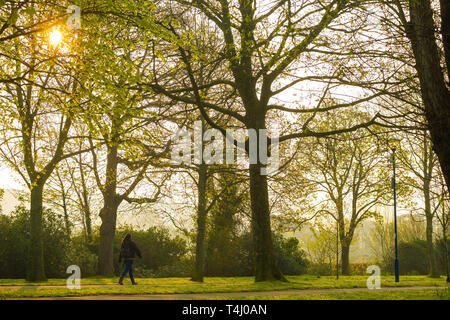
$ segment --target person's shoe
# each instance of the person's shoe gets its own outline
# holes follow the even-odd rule
[[[133,285],[137,285],[137,284],[134,279],[134,277],[130,277],[132,284]]]
[[[123,278],[125,277],[121,276],[119,280],[119,285],[123,285]]]

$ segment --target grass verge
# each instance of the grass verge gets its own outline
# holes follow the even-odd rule
[[[81,279],[82,288],[78,290],[65,289],[66,279],[51,279],[46,282],[30,283],[20,279],[0,279],[0,298],[17,298],[83,296],[106,295],[135,295],[158,294],[214,293],[264,291],[273,291],[293,289],[325,289],[348,288],[366,288],[367,276],[342,276],[338,281],[333,277],[319,277],[307,275],[300,276],[288,276],[289,283],[279,281],[255,283],[253,277],[206,277],[204,283],[193,282],[188,278],[145,278],[137,279],[138,283],[144,286],[118,286],[116,277],[93,277]],[[399,283],[394,283],[394,276],[382,276],[381,287],[441,286],[447,286],[444,277],[436,278],[430,278],[426,276],[402,276]],[[59,287],[47,288],[46,286],[61,286]],[[354,292],[349,294],[357,296]],[[316,296],[320,298],[321,294]]]

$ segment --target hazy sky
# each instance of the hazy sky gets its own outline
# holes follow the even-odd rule
[[[19,175],[9,168],[5,166],[0,165],[0,188],[3,189],[23,189],[23,185],[21,183],[21,178]]]

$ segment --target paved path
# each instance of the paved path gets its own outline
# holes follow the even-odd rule
[[[209,298],[220,297],[260,296],[274,296],[298,294],[310,294],[333,293],[348,292],[346,293],[357,292],[364,292],[373,291],[366,288],[348,288],[346,289],[305,289],[299,290],[295,289],[275,291],[240,292],[214,293],[203,293],[181,294],[158,294],[136,295],[108,295],[88,296],[66,297],[51,297],[29,298],[7,298],[10,300],[79,300],[183,300]],[[419,290],[429,290],[444,289],[448,287],[420,286],[413,287],[387,287],[375,290],[375,292],[386,291]]]

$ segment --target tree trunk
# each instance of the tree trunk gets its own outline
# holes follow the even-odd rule
[[[270,218],[268,191],[267,176],[260,174],[261,165],[257,164],[250,164],[249,173],[250,171],[250,187],[252,218],[252,225],[255,259],[255,282],[278,280],[287,281],[278,267],[274,254]]]
[[[427,246],[429,269],[429,276],[434,277],[439,277],[439,275],[437,271],[436,264],[435,252],[433,242],[433,224],[432,217],[427,216],[426,219],[426,236]]]
[[[445,251],[445,255],[446,273],[447,277],[446,281],[449,282],[450,282],[450,263],[448,246],[447,239],[447,234],[445,229],[444,228],[443,233],[444,247]]]
[[[208,168],[206,164],[203,163],[199,165],[198,196],[197,228],[196,248],[195,265],[192,280],[194,281],[203,282],[204,274],[205,248],[206,221],[206,189]]]
[[[425,109],[426,118],[429,126],[434,149],[438,157],[447,186],[447,191],[450,185],[450,92],[445,84],[445,80],[441,66],[441,60],[436,42],[435,29],[435,25],[433,17],[433,11],[429,0],[414,1],[410,0],[410,9],[411,23],[406,26],[407,31],[407,35],[411,42],[421,87],[421,93]],[[441,11],[443,23],[448,23],[450,16],[449,6],[448,5]],[[444,47],[448,49],[448,41],[450,37],[444,33],[446,39]],[[448,71],[450,66],[447,66]],[[448,52],[446,54],[448,58]]]
[[[81,154],[80,156],[79,165],[81,181],[82,192],[80,197],[79,198],[79,199],[81,203],[81,209],[83,213],[85,222],[85,227],[86,239],[88,243],[92,242],[92,228],[91,209],[90,211],[88,192],[85,179],[84,176],[82,163],[81,158]]]
[[[342,271],[342,275],[349,275],[350,273],[350,265],[349,261],[350,247],[349,243],[346,242],[348,241],[344,241],[342,242],[341,243],[341,261]]]
[[[118,206],[114,203],[114,199],[113,201],[106,201],[104,206],[101,210],[100,215],[102,222],[100,229],[99,248],[99,275],[110,276],[114,275],[113,252],[113,248],[115,232],[116,228],[117,210]]]
[[[93,239],[92,236],[92,225],[91,212],[89,204],[88,196],[86,188],[83,181],[83,188],[82,197],[80,197],[80,203],[81,201],[80,208],[81,209],[84,219],[84,226],[86,238],[87,243],[91,243]]]
[[[66,196],[65,192],[63,190],[62,195],[62,204],[64,217],[66,232],[68,238],[70,239],[71,232],[69,216],[67,207]],[[64,188],[63,185],[62,188]]]
[[[43,238],[42,240],[42,213],[43,191],[43,185],[38,184],[34,186],[31,192],[30,215],[30,239],[29,268],[27,274],[27,281],[46,281],[47,279],[45,274],[44,265]]]
[[[341,265],[342,275],[349,275],[349,250],[350,242],[346,242],[349,234],[346,234],[345,230],[344,207],[343,203],[344,203],[342,192],[342,188],[338,188],[337,192],[338,194],[336,200],[337,228],[338,241],[340,241],[341,247]],[[337,273],[337,278],[339,277],[338,272],[339,262],[337,258],[337,263],[336,267]],[[339,255],[338,250],[337,250],[336,254]]]
[[[434,156],[432,148],[429,147],[429,144],[426,136],[424,136],[423,144],[424,153],[423,166],[423,192],[425,209],[426,223],[426,232],[427,250],[428,258],[429,276],[434,277],[439,277],[436,267],[436,263],[435,252],[433,244],[433,222],[434,214],[431,207],[431,197],[430,186],[433,173],[434,163]]]
[[[85,227],[86,239],[88,243],[92,242],[92,224],[90,208],[88,206],[84,206],[83,211],[84,216],[85,220]]]
[[[111,276],[114,275],[113,256],[113,245],[116,227],[117,214],[117,210],[120,204],[120,200],[116,193],[118,156],[117,147],[113,145],[108,147],[106,170],[106,179],[103,193],[104,201],[104,205],[100,212],[100,216],[102,223],[100,228],[99,251],[99,275]]]
[[[440,5],[441,11],[440,9],[441,17],[441,27],[443,42],[444,52],[447,70],[448,76],[450,76],[450,33],[447,31],[450,30],[450,2],[447,0],[440,0]]]

